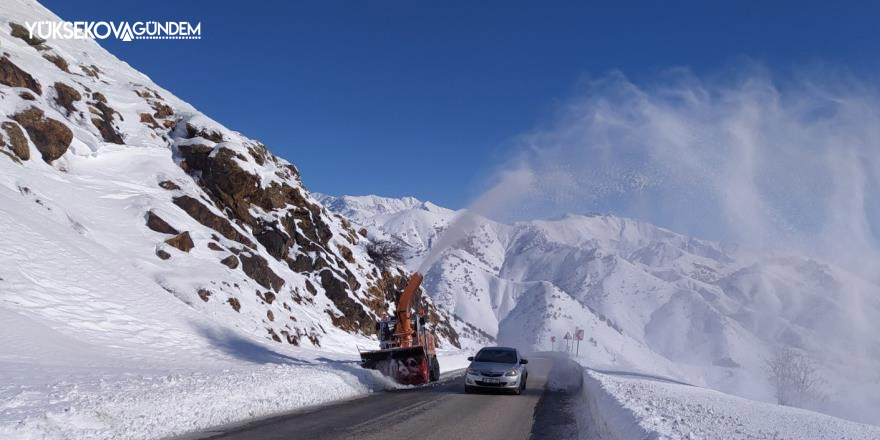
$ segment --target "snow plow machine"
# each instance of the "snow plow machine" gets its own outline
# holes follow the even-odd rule
[[[418,296],[422,278],[421,273],[415,272],[410,278],[397,303],[397,307],[393,316],[377,321],[376,330],[380,343],[380,350],[360,352],[363,367],[377,370],[401,384],[410,385],[420,385],[439,380],[440,373],[435,348],[435,335],[427,328],[425,314]]]

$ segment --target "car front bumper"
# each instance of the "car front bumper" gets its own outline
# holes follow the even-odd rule
[[[515,389],[519,387],[522,376],[521,374],[514,377],[509,376],[493,377],[485,377],[481,375],[465,374],[465,383],[467,386],[484,388],[489,389]]]

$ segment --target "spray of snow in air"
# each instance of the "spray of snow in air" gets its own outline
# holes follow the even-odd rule
[[[530,170],[522,167],[501,171],[498,175],[497,183],[479,197],[466,209],[462,210],[433,244],[418,267],[418,272],[425,273],[442,254],[444,250],[455,244],[477,226],[480,216],[485,217],[503,208],[520,197],[529,190],[534,181],[534,177]]]
[[[584,82],[582,92],[562,106],[556,121],[521,137],[515,158],[500,167],[496,185],[464,211],[427,255],[418,269],[426,270],[449,245],[462,238],[475,223],[474,214],[507,220],[550,217],[572,212],[608,212],[644,220],[698,237],[718,240],[768,252],[794,252],[815,255],[877,281],[874,269],[880,262],[880,127],[880,96],[877,91],[840,74],[828,81],[820,74],[802,75],[796,80],[778,81],[761,68],[749,67],[720,79],[703,80],[685,71],[670,72],[662,82],[647,87],[634,84],[619,73]]]
[[[875,305],[880,259],[880,145],[880,95],[877,90],[841,74],[830,80],[819,70],[782,80],[753,65],[728,75],[705,80],[685,71],[671,72],[658,83],[638,86],[619,73],[584,82],[580,94],[563,105],[554,121],[520,137],[516,157],[500,170],[497,184],[457,218],[422,261],[419,270],[426,271],[448,247],[454,245],[479,224],[478,214],[504,220],[547,218],[566,213],[605,212],[636,218],[690,235],[734,244],[745,261],[757,261],[790,255],[808,255],[818,262],[813,268],[832,267],[839,279],[821,284],[835,298],[833,307],[847,317],[850,331],[841,334],[832,322],[822,322],[826,315],[817,315],[814,330],[859,354],[846,360],[853,377],[867,378],[877,351],[872,336],[878,328],[866,311]],[[840,362],[835,346],[819,346],[811,339],[789,340],[781,328],[755,328],[777,343],[804,349],[824,365]],[[767,321],[811,307],[806,295],[796,291],[779,292],[786,304],[758,302]],[[809,272],[765,274],[768,278],[785,277],[793,285],[822,277],[825,268]],[[673,332],[651,335],[657,347],[675,344],[658,338],[677,336]],[[760,388],[767,384],[742,382],[739,388]],[[829,383],[827,393],[841,392]],[[833,412],[846,415],[850,410],[840,409]]]
[[[663,82],[650,86],[635,85],[619,73],[585,83],[581,94],[567,103],[555,123],[522,137],[523,151],[516,164],[528,163],[533,176],[541,176],[520,204],[530,209],[525,216],[542,217],[570,212],[603,211],[642,219],[690,235],[739,244],[764,251],[807,253],[838,264],[867,277],[875,277],[880,254],[880,127],[880,93],[839,73],[830,81],[819,72],[801,75],[798,79],[781,81],[761,69],[750,66],[722,79],[704,80],[684,71],[671,72]]]

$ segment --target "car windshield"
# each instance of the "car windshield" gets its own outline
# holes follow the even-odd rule
[[[480,362],[485,362],[504,363],[515,364],[517,360],[516,352],[512,350],[484,349],[477,354],[475,361]]]

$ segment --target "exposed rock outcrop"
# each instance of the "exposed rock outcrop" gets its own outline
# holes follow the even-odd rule
[[[30,89],[38,95],[42,95],[42,88],[38,81],[29,74],[21,69],[4,56],[5,57],[0,58],[0,83],[12,87],[21,87]]]
[[[155,247],[144,250],[138,238],[120,233],[121,246],[147,260],[142,267],[156,270],[154,281],[192,308],[212,313],[228,305],[241,314],[227,323],[278,342],[319,346],[324,335],[338,341],[338,330],[371,335],[377,317],[389,311],[397,285],[388,280],[386,289],[364,249],[364,239],[347,220],[328,212],[303,186],[298,168],[273,154],[265,145],[226,128],[165,91],[160,96],[154,83],[102,51],[96,56],[92,42],[79,48],[74,40],[51,48],[42,39],[30,37],[24,27],[10,23],[13,37],[0,53],[0,82],[8,107],[0,117],[0,153],[19,163],[39,151],[46,163],[63,159],[53,169],[28,163],[22,166],[0,163],[15,172],[96,175],[139,193],[136,201],[107,202],[106,206],[137,210],[147,228],[163,236],[141,230]],[[35,202],[54,212],[54,204],[79,203],[59,199],[75,192],[62,188],[54,199],[33,197]],[[103,143],[130,144],[132,148],[104,148]],[[90,236],[99,241],[113,238],[107,233]],[[88,187],[88,178],[68,180]],[[199,223],[180,217],[175,206]],[[70,219],[75,229],[84,235],[85,228]],[[206,267],[212,270],[188,271],[193,267]],[[90,64],[85,60],[100,60],[101,66]],[[147,173],[131,172],[142,165]],[[157,186],[142,188],[145,177],[148,184]],[[80,166],[88,159],[93,166]],[[91,160],[93,155],[108,161]]]
[[[254,246],[250,240],[232,226],[230,222],[225,218],[215,214],[207,207],[196,199],[189,196],[180,196],[173,199],[174,203],[186,212],[193,218],[200,223],[218,232],[228,239],[236,241],[250,247]]]
[[[99,93],[92,94],[93,100],[90,104],[89,110],[92,114],[92,123],[99,131],[104,141],[119,144],[125,144],[122,136],[118,133],[114,124],[114,115],[118,113],[107,104],[106,97]]]
[[[238,218],[248,223],[253,222],[249,209],[253,198],[259,191],[259,179],[254,175],[243,170],[236,161],[236,154],[233,150],[221,147],[215,152],[214,148],[200,144],[181,145],[177,149],[184,159],[182,163],[188,171],[198,171],[201,182],[212,196],[218,199],[224,205],[230,207]]]
[[[165,243],[180,250],[184,252],[189,252],[194,246],[193,242],[188,231],[186,231],[166,240],[165,239]]]
[[[62,107],[67,110],[67,114],[69,115],[76,110],[73,103],[81,100],[82,96],[75,88],[61,82],[54,82],[54,88],[56,92],[55,102]]]
[[[235,298],[229,298],[227,302],[231,305],[230,306],[237,312],[240,312],[241,306],[239,300]]]
[[[278,230],[276,222],[271,224],[261,224],[260,228],[254,231],[254,235],[258,242],[266,248],[270,255],[279,260],[286,258],[293,241],[287,234]]]
[[[261,256],[247,252],[239,255],[243,271],[249,277],[265,288],[270,288],[278,292],[286,282],[281,278],[270,268],[266,259]]]
[[[2,122],[2,127],[10,143],[10,147],[12,151],[20,160],[25,161],[29,160],[30,156],[30,151],[27,140],[19,125],[14,122],[8,121]]]
[[[67,150],[73,138],[73,132],[63,123],[53,119],[44,117],[43,111],[36,107],[31,107],[11,117],[18,122],[27,132],[31,140],[40,152],[44,161],[49,163],[61,157]]]
[[[157,122],[153,117],[153,116],[148,113],[141,113],[139,116],[140,122],[146,125],[151,128],[155,129],[159,129],[161,128]]]
[[[100,78],[98,74],[101,72],[99,68],[97,66],[93,65],[85,66],[87,65],[80,65],[80,69],[82,70],[85,75],[98,79]]]
[[[265,164],[272,157],[264,145],[259,143],[247,147],[249,153],[254,159],[257,164],[261,166]]]
[[[67,73],[70,73],[68,64],[64,58],[59,55],[55,54],[44,54],[42,57],[52,63],[61,70]]]
[[[159,186],[164,189],[169,190],[180,190],[180,188],[177,184],[172,181],[168,180],[166,180],[159,182]]]
[[[167,118],[173,115],[173,111],[171,107],[166,104],[159,102],[153,102],[152,107],[155,111],[152,116],[160,119]]]
[[[30,32],[23,26],[17,23],[11,22],[9,23],[11,30],[10,35],[23,41],[32,47],[38,50],[47,50],[50,48],[45,45],[46,40],[40,38],[35,36],[31,38]]]
[[[223,142],[223,136],[219,131],[211,130],[204,128],[198,128],[190,124],[186,124],[186,129],[187,133],[186,137],[192,139],[190,138],[200,137],[204,139],[210,140],[216,143]]]
[[[177,235],[181,233],[176,229],[171,226],[164,220],[152,211],[152,210],[147,212],[146,217],[146,224],[151,230],[162,233],[172,235]]]
[[[264,249],[272,258],[285,263],[293,271],[318,280],[325,295],[339,310],[326,310],[334,326],[350,332],[372,334],[376,317],[388,313],[388,306],[397,300],[396,296],[404,287],[405,279],[398,275],[394,281],[374,281],[366,289],[352,270],[358,263],[352,248],[365,234],[359,235],[346,220],[339,220],[343,231],[339,237],[347,244],[331,244],[335,234],[329,224],[329,214],[319,205],[309,200],[303,193],[296,167],[282,165],[261,143],[243,144],[251,160],[226,144],[210,145],[203,142],[219,142],[224,140],[220,132],[187,124],[186,142],[177,143],[179,165],[195,179],[221,211],[253,236],[261,247],[250,246],[253,250]],[[278,291],[285,281],[271,270],[267,261],[253,251],[240,253],[239,259],[243,272],[263,287]],[[210,210],[205,206],[201,214],[193,212],[194,218],[204,217],[200,222],[209,224],[228,239],[238,234],[232,224],[205,214]],[[429,304],[429,314],[436,318],[438,331],[455,346],[458,342],[457,336],[446,318]],[[254,163],[277,165],[279,180],[268,181],[250,172]],[[315,297],[320,291],[306,278],[304,287]],[[290,343],[299,343],[300,334],[282,333]],[[189,209],[195,211],[202,203],[194,199],[188,199]],[[297,293],[292,294],[295,302],[302,303],[305,299]],[[308,337],[317,344],[317,335]],[[174,199],[179,206],[185,201]]]
[[[363,333],[368,334],[374,331],[375,320],[370,317],[361,305],[360,305],[350,297],[350,293],[351,287],[344,281],[336,277],[330,269],[326,269],[320,272],[321,285],[324,289],[327,296],[342,313],[340,316],[328,311],[335,326],[348,331],[359,331]]]
[[[230,255],[220,261],[222,265],[223,264],[231,269],[235,269],[239,266],[239,262],[237,257],[233,255]]]

